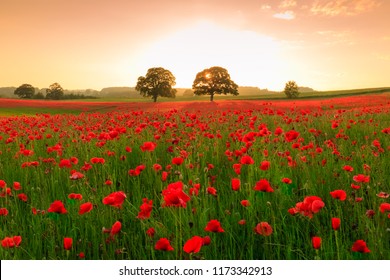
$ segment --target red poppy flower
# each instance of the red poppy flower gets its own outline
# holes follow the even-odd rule
[[[68,198],[71,199],[78,200],[82,200],[82,195],[80,194],[72,193],[68,195]]]
[[[344,165],[342,169],[349,172],[352,172],[354,169],[352,166],[346,165],[345,166]]]
[[[213,195],[213,196],[217,196],[217,190],[213,187],[207,187],[206,191],[208,192],[206,193]]]
[[[207,246],[211,243],[211,239],[210,236],[206,236],[202,238],[203,244],[203,246]]]
[[[254,162],[253,158],[248,155],[245,155],[241,157],[240,162],[242,164],[247,165],[254,164]]]
[[[315,236],[313,236],[312,239],[312,244],[313,248],[317,250],[320,249],[322,240],[321,237]]]
[[[28,198],[26,194],[22,193],[21,193],[17,195],[18,199],[22,201],[27,202]]]
[[[61,159],[59,163],[59,167],[62,168],[71,168],[72,166],[71,161],[68,159]]]
[[[379,209],[381,213],[388,212],[390,212],[390,203],[383,203],[381,204]]]
[[[237,191],[240,189],[240,179],[236,178],[232,178],[231,183],[232,190]]]
[[[190,198],[187,194],[183,192],[183,184],[181,181],[177,181],[179,182],[172,183],[167,186],[167,188],[162,191],[162,194],[164,198],[164,202],[162,206],[163,207],[170,207],[172,206],[177,207],[181,207],[186,208],[187,203],[190,199]]]
[[[153,169],[156,171],[158,171],[162,170],[162,166],[161,165],[156,163],[156,164],[153,165]]]
[[[161,179],[164,183],[166,181],[169,174],[167,171],[163,171],[161,175]]]
[[[21,184],[18,182],[14,182],[13,185],[13,189],[16,190],[21,190]]]
[[[5,181],[4,180],[0,180],[0,188],[5,188],[7,185]]]
[[[242,206],[246,207],[250,206],[250,202],[247,200],[243,200],[240,202]]]
[[[366,175],[368,176],[362,174],[358,174],[358,175],[353,176],[353,180],[356,182],[361,183],[368,183],[370,180],[370,176]]]
[[[238,221],[238,224],[241,225],[245,225],[246,224],[246,220],[244,219],[240,219],[242,220]]]
[[[287,142],[291,142],[296,139],[299,135],[299,132],[292,130],[288,131],[285,134],[285,139]]]
[[[73,239],[69,237],[65,237],[63,241],[63,246],[65,250],[71,250],[73,241]]]
[[[0,216],[7,216],[9,212],[8,211],[6,208],[0,208]]]
[[[161,238],[156,242],[155,246],[155,250],[168,251],[173,251],[174,249],[171,245],[169,240],[166,238]]]
[[[148,219],[150,217],[153,207],[153,201],[146,198],[143,199],[143,203],[140,207],[140,210],[137,216],[137,218],[142,219]]]
[[[194,236],[186,242],[183,247],[183,249],[186,253],[190,254],[191,253],[198,253],[200,250],[203,244],[203,238],[199,236]]]
[[[172,159],[172,164],[177,165],[181,165],[183,163],[184,159],[181,157],[176,157]]]
[[[92,165],[87,162],[84,162],[86,163],[82,166],[84,167],[81,167],[81,170],[86,171],[90,170],[91,168],[92,170]]]
[[[80,252],[78,255],[78,257],[82,259],[85,258],[85,253],[84,252]]]
[[[352,247],[352,251],[356,252],[365,253],[369,253],[370,251],[366,244],[367,243],[363,240],[359,240],[355,241],[355,242]]]
[[[82,204],[81,203],[79,210],[79,214],[82,215],[89,212],[93,209],[93,204],[91,202],[87,202]]]
[[[224,230],[221,226],[220,222],[219,221],[215,219],[216,220],[210,220],[207,224],[204,230],[206,231],[213,232],[220,232],[218,233],[224,232]]]
[[[153,142],[144,142],[143,145],[140,146],[140,148],[143,152],[148,151],[154,151],[154,149],[155,149],[157,145]]]
[[[126,194],[124,192],[120,191],[112,193],[104,198],[103,199],[103,204],[108,205],[119,208],[121,208],[121,207],[123,203],[126,198]]]
[[[259,168],[264,171],[268,170],[270,167],[270,162],[268,161],[262,161]]]
[[[84,174],[83,174],[79,172],[76,171],[72,172],[70,177],[68,177],[72,180],[76,180],[84,178]]]
[[[122,225],[121,222],[117,221],[113,224],[113,225],[110,231],[110,235],[113,236],[119,233],[121,230]]]
[[[390,195],[390,194],[383,192],[381,192],[377,194],[377,197],[384,198],[388,198]]]
[[[294,208],[290,208],[288,211],[291,215],[295,215],[299,213],[310,218],[312,218],[314,214],[319,212],[325,205],[325,204],[320,197],[316,196],[309,196],[304,198],[303,202],[298,202]]]
[[[374,214],[375,216],[375,211],[371,209],[370,209],[366,211],[366,216],[369,218],[373,218]]]
[[[347,200],[346,199],[347,195],[345,191],[343,190],[337,190],[330,192],[330,193],[332,197],[341,201]]]
[[[339,230],[340,226],[340,218],[339,218],[333,217],[335,218],[331,218],[331,222],[333,230]]]
[[[240,175],[241,171],[241,164],[233,164],[233,168],[235,173],[238,175]]]
[[[291,184],[292,182],[293,181],[289,178],[284,178],[283,177],[282,182],[286,184]]]
[[[146,230],[146,234],[150,237],[153,237],[154,236],[156,231],[155,230],[153,227],[150,227],[150,228]]]
[[[351,183],[351,188],[354,189],[360,189],[361,187],[362,186],[358,185]]]
[[[77,165],[79,161],[77,157],[71,157],[70,160],[72,164]]]
[[[256,183],[256,187],[255,185],[254,190],[258,191],[267,192],[274,192],[274,191],[269,182],[267,179],[261,179]]]
[[[14,236],[12,237],[5,237],[1,242],[2,247],[7,248],[19,247],[21,243],[22,239],[21,236]]]
[[[92,159],[90,160],[92,164],[103,164],[105,163],[105,159],[104,158],[92,157],[94,158],[90,158]]]
[[[62,201],[58,200],[56,201],[54,201],[50,206],[48,210],[48,212],[51,212],[61,214],[66,214],[67,212]]]
[[[279,127],[277,127],[274,132],[274,135],[277,136],[281,135],[283,132],[283,130]]]
[[[260,235],[267,236],[271,235],[273,231],[273,228],[267,223],[269,222],[259,222],[254,229],[255,233]]]

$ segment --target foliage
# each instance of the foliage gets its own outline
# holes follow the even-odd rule
[[[42,92],[39,92],[35,94],[34,95],[32,98],[33,99],[45,99],[45,97]]]
[[[227,70],[221,67],[216,66],[208,69],[205,69],[197,74],[192,86],[195,95],[210,95],[210,101],[213,101],[214,94],[222,94],[226,95],[229,94],[238,95],[238,85],[234,83],[231,79],[229,74]]]
[[[141,76],[139,78],[135,89],[140,92],[141,95],[145,97],[152,97],[153,101],[156,103],[158,96],[163,97],[175,98],[176,94],[176,89],[171,88],[176,84],[174,75],[170,71],[165,69],[161,67],[154,68],[149,68],[145,77]]]
[[[284,92],[288,98],[298,98],[299,94],[299,91],[297,83],[294,81],[288,81],[285,86]]]
[[[64,93],[64,91],[62,87],[58,83],[54,83],[47,89],[46,90],[46,99],[50,99],[57,100],[63,99]]]
[[[24,98],[29,99],[33,97],[35,93],[35,89],[32,85],[28,84],[23,84],[16,89],[15,88],[14,94],[20,97],[20,98]]]

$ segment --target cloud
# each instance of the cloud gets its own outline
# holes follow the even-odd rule
[[[279,19],[287,20],[291,20],[295,19],[295,13],[293,11],[289,10],[281,13],[277,13],[272,16]]]
[[[284,0],[280,3],[279,8],[284,9],[288,9],[296,6],[297,4],[298,3],[294,0]]]
[[[354,32],[350,31],[345,31],[325,30],[321,30],[316,32],[317,36],[318,34],[322,39],[323,44],[327,45],[328,46],[333,46],[337,45],[350,46],[355,44],[355,42],[353,38]]]
[[[261,9],[264,10],[269,10],[273,7],[269,6],[271,5],[265,4],[261,6]]]
[[[311,13],[315,15],[332,16],[330,17],[344,15],[348,16],[352,16],[360,14],[365,12],[370,11],[380,6],[381,2],[378,0],[316,0],[312,5],[310,9]]]

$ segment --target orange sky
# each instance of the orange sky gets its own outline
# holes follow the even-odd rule
[[[0,86],[17,86],[28,83],[41,88],[57,82],[67,89],[102,88],[112,86],[135,86],[138,77],[146,74],[147,68],[160,66],[170,70],[176,77],[177,87],[191,87],[196,73],[211,66],[221,66],[226,68],[235,82],[241,86],[256,86],[281,91],[288,80],[295,80],[299,85],[321,90],[390,86],[390,1],[386,0],[192,0],[150,0],[146,1],[116,0],[2,0],[0,4]]]

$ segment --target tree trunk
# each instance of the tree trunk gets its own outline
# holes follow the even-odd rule
[[[157,100],[157,96],[153,96],[153,101],[156,102]]]
[[[210,100],[212,103],[213,99],[214,94],[211,94],[210,96]]]

